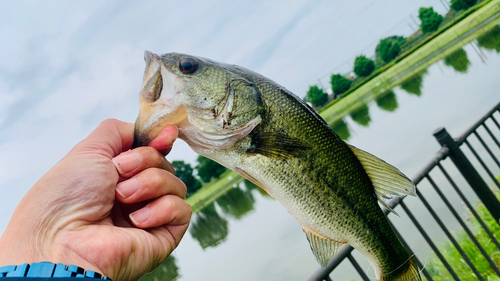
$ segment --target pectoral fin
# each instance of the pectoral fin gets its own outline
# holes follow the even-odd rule
[[[311,148],[307,144],[296,138],[281,133],[267,132],[255,132],[251,134],[252,141],[251,146],[247,151],[247,153],[258,153],[263,155],[267,157],[274,158],[279,160],[283,160],[294,155],[297,151],[304,150]]]
[[[326,268],[329,262],[341,248],[346,242],[338,242],[328,238],[313,231],[303,226],[303,231],[304,231],[309,242],[311,248],[318,262],[322,268]]]
[[[249,174],[243,170],[237,167],[236,166],[235,171],[246,179],[263,189],[265,191],[274,199],[274,197],[270,191],[266,186]]]

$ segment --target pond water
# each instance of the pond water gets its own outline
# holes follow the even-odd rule
[[[439,147],[431,132],[443,125],[454,138],[461,134],[500,100],[500,26],[497,25],[486,33],[420,73],[355,112],[352,112],[334,127],[337,133],[350,143],[374,154],[399,168],[411,178],[432,158]],[[143,279],[155,280],[305,280],[319,267],[312,253],[300,226],[281,205],[251,183],[245,182],[232,189],[213,204],[193,216],[189,229],[177,250],[159,269]],[[401,213],[401,218],[394,217],[390,219],[408,240],[409,244],[421,258],[429,257],[429,249],[424,240],[413,233],[415,229],[411,227],[408,218]],[[350,265],[343,264],[331,275],[336,280],[361,280]],[[433,237],[443,235],[434,225],[424,225]],[[414,209],[421,205],[415,198],[407,198],[405,202]],[[368,268],[368,262],[357,252],[355,255],[363,268]],[[421,221],[426,219],[424,214],[416,217]],[[421,191],[425,192],[428,187],[422,184]],[[476,200],[469,191],[468,196]],[[456,201],[456,206],[461,207],[460,202]]]

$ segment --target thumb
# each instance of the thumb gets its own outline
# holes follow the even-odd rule
[[[112,158],[125,151],[130,149],[132,145],[134,137],[134,124],[120,121],[116,119],[107,119],[100,124],[90,135],[74,147],[70,153],[87,153],[89,152],[102,154],[108,158]]]

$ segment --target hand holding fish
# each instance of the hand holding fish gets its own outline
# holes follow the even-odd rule
[[[166,127],[150,146],[129,150],[133,142],[133,124],[112,120],[106,120],[85,139],[77,145],[33,186],[18,205],[6,229],[0,239],[0,247],[2,251],[0,258],[0,266],[13,264],[32,263],[44,261],[77,265],[87,270],[93,270],[116,280],[135,280],[156,267],[175,249],[187,229],[191,214],[191,207],[183,200],[187,189],[180,179],[174,176],[175,170],[162,154],[166,154],[177,137],[177,128],[173,126]]]

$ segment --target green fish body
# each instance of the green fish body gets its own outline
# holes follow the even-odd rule
[[[394,167],[368,153],[349,145],[339,138],[320,116],[299,98],[280,85],[256,73],[238,66],[219,63],[207,59],[174,53],[158,56],[146,51],[147,66],[140,98],[141,110],[136,125],[135,146],[146,145],[167,125],[174,124],[179,127],[179,137],[187,142],[194,151],[235,171],[265,190],[286,208],[289,213],[301,224],[315,256],[322,267],[326,267],[330,260],[346,242],[362,253],[369,261],[375,270],[378,280],[420,280],[418,269],[410,254],[401,244],[377,202],[386,206],[383,199],[394,196],[415,195],[415,187],[411,181]]]

